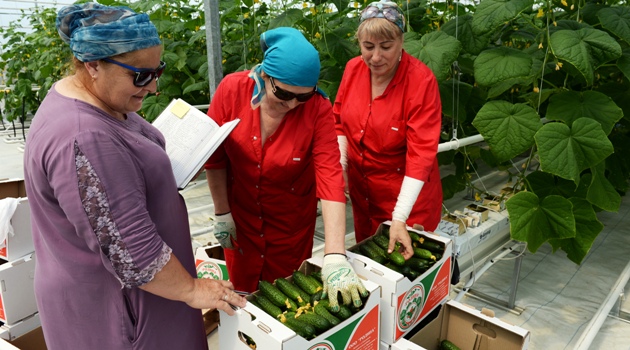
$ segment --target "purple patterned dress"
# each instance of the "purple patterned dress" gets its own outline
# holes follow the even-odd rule
[[[169,160],[164,150],[164,139],[160,132],[134,112],[129,114],[126,121],[117,120],[95,107],[78,100],[60,95],[53,85],[34,118],[27,138],[24,162],[25,181],[29,200],[36,256],[35,289],[42,325],[48,349],[185,349],[189,350],[208,349],[200,310],[192,309],[184,303],[165,299],[137,288],[149,281],[168,261],[172,251],[192,277],[196,277],[186,205],[177,189]]]

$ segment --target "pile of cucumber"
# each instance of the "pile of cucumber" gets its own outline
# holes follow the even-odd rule
[[[410,280],[414,280],[427,270],[443,257],[444,249],[439,242],[428,239],[412,231],[408,231],[412,242],[414,252],[414,256],[407,261],[398,250],[400,246],[398,242],[392,253],[388,253],[389,237],[389,226],[383,226],[381,232],[376,234],[350,249],[353,252],[367,257],[389,268],[402,274]]]
[[[320,271],[307,274],[295,270],[290,281],[286,278],[278,278],[272,283],[265,281],[259,281],[259,292],[249,301],[287,326],[301,336],[309,340],[314,338],[350,317],[360,309],[343,305],[340,301],[340,311],[332,312],[328,299],[321,299],[323,288]]]

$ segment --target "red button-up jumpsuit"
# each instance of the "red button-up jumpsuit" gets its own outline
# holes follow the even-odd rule
[[[213,98],[208,114],[220,125],[240,117],[240,122],[206,164],[206,169],[216,169],[227,168],[229,201],[232,215],[235,220],[238,246],[233,250],[225,249],[229,276],[236,289],[252,292],[256,290],[260,279],[271,281],[279,277],[286,277],[299,267],[302,261],[311,257],[317,209],[317,198],[345,203],[344,186],[331,102],[319,94],[287,113],[277,130],[261,145],[260,109],[252,110],[250,102],[255,82],[247,76],[248,72],[239,72],[224,77]]]
[[[374,234],[379,224],[391,218],[405,175],[425,182],[407,221],[407,225],[422,224],[427,231],[433,231],[441,220],[442,188],[436,155],[441,127],[441,105],[438,86],[434,75],[426,65],[404,52],[396,73],[383,94],[371,101],[370,70],[359,56],[350,60],[346,67],[333,109],[336,118],[338,134],[346,136],[348,141],[348,179],[353,211],[356,238],[358,242]]]

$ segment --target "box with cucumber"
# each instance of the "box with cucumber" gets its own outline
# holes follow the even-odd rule
[[[495,317],[493,311],[486,309],[479,310],[450,299],[441,309],[438,316],[408,339],[403,338],[391,345],[390,350],[463,350],[471,349],[480,350],[527,350],[530,340],[530,332],[520,327],[509,324]]]
[[[338,312],[331,309],[327,298],[322,299],[321,266],[322,258],[312,258],[303,262],[299,270],[284,278],[279,278],[272,282],[260,281],[258,290],[249,297],[247,306],[243,309],[237,310],[236,315],[231,317],[222,312],[219,333],[220,348],[231,349],[279,350],[284,349],[320,349],[336,350],[357,348],[378,350],[379,346],[379,330],[380,286],[370,281],[363,281],[370,294],[364,299],[362,307],[342,306]]]
[[[387,246],[389,242],[389,229],[391,222],[387,221],[381,224],[373,236],[349,248],[348,256],[357,274],[381,286],[381,330],[380,334],[381,342],[388,344],[392,344],[408,332],[433,310],[446,301],[450,291],[452,242],[449,238],[443,237],[430,233],[407,228],[414,246],[414,256],[406,261],[398,251],[387,254]]]

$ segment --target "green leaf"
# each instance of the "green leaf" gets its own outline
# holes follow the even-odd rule
[[[202,91],[208,88],[209,88],[209,83],[206,81],[200,81],[202,82],[197,82],[189,85],[185,87],[182,93],[183,94],[185,95],[191,92],[196,91]]]
[[[451,174],[446,176],[441,179],[443,191],[443,199],[446,200],[451,198],[457,193],[465,189],[466,188],[465,183],[455,175]]]
[[[574,182],[563,179],[546,172],[540,171],[535,171],[526,176],[527,188],[534,193],[540,198],[544,198],[550,195],[560,195],[566,198],[568,197],[572,197],[576,189],[576,185]]]
[[[604,8],[597,12],[597,15],[603,28],[607,30],[626,42],[626,43],[630,44],[630,9],[626,6],[617,6],[611,7]]]
[[[592,119],[599,122],[605,134],[608,135],[614,126],[623,116],[623,112],[610,97],[600,92],[594,91],[586,91],[582,92],[574,91],[567,91],[555,95],[550,98],[546,116],[547,120],[560,120],[571,126],[575,120],[583,117]]]
[[[475,55],[479,54],[489,43],[492,32],[481,34],[474,34],[472,27],[472,23],[473,19],[472,15],[467,14],[450,20],[443,25],[441,29],[443,32],[459,40],[465,52]]]
[[[617,61],[617,65],[620,70],[624,75],[626,79],[630,79],[630,50],[628,49],[624,49],[621,56]]]
[[[273,29],[279,27],[294,27],[295,24],[304,17],[302,10],[298,9],[288,9],[288,10],[274,18],[270,20],[268,29]]]
[[[424,35],[420,40],[404,41],[404,49],[410,54],[423,62],[432,70],[438,81],[446,80],[450,75],[452,63],[456,60],[462,47],[459,41],[443,32],[437,31]]]
[[[613,152],[613,147],[603,131],[599,123],[594,120],[586,118],[581,118],[574,121],[571,129],[565,124],[557,122],[544,125],[534,136],[539,153],[540,161],[542,170],[578,183],[580,172],[585,169],[594,166],[607,157]]]
[[[587,200],[594,205],[604,210],[611,212],[618,212],[621,202],[621,198],[619,194],[605,176],[605,163],[603,161],[591,169],[592,176],[592,181],[587,193]]]
[[[483,86],[490,86],[497,83],[512,79],[528,77],[531,71],[532,61],[532,57],[519,50],[506,47],[498,47],[500,48],[491,49],[483,51],[474,61],[474,76],[477,83]]]
[[[467,119],[466,106],[467,106],[472,92],[473,86],[467,83],[453,79],[450,80],[439,82],[439,87],[442,106],[442,113],[447,116],[453,118],[456,116],[461,123]]]
[[[604,225],[598,220],[592,205],[583,199],[577,198],[570,198],[573,208],[573,215],[575,219],[576,233],[575,238],[563,239],[557,240],[553,239],[548,242],[554,247],[559,247],[567,253],[567,257],[576,264],[580,264],[588,252],[591,248],[594,241],[598,235],[603,229]]]
[[[565,30],[560,30],[552,34],[550,38],[550,46],[553,53],[558,59],[568,62],[576,68],[584,78],[588,85],[592,85],[594,80],[594,69],[609,61],[619,58],[621,55],[621,47],[609,34],[603,31],[591,28],[583,28],[575,31]]]
[[[570,201],[560,196],[554,195],[547,196],[540,202],[538,197],[534,193],[522,191],[513,195],[506,203],[507,208],[510,219],[510,227],[511,237],[516,240],[527,242],[528,251],[535,253],[542,244],[550,239],[563,239],[575,237],[576,233],[575,220],[572,211],[572,205]]]
[[[481,34],[493,31],[497,28],[502,26],[516,18],[520,13],[532,7],[534,0],[484,0],[479,3],[473,17],[472,26],[475,32]]]
[[[533,137],[542,125],[540,118],[534,109],[524,104],[512,104],[506,101],[490,101],[483,106],[475,118],[472,123],[481,134],[489,145],[491,150],[496,156],[499,162],[508,160],[525,151],[533,145]]]

